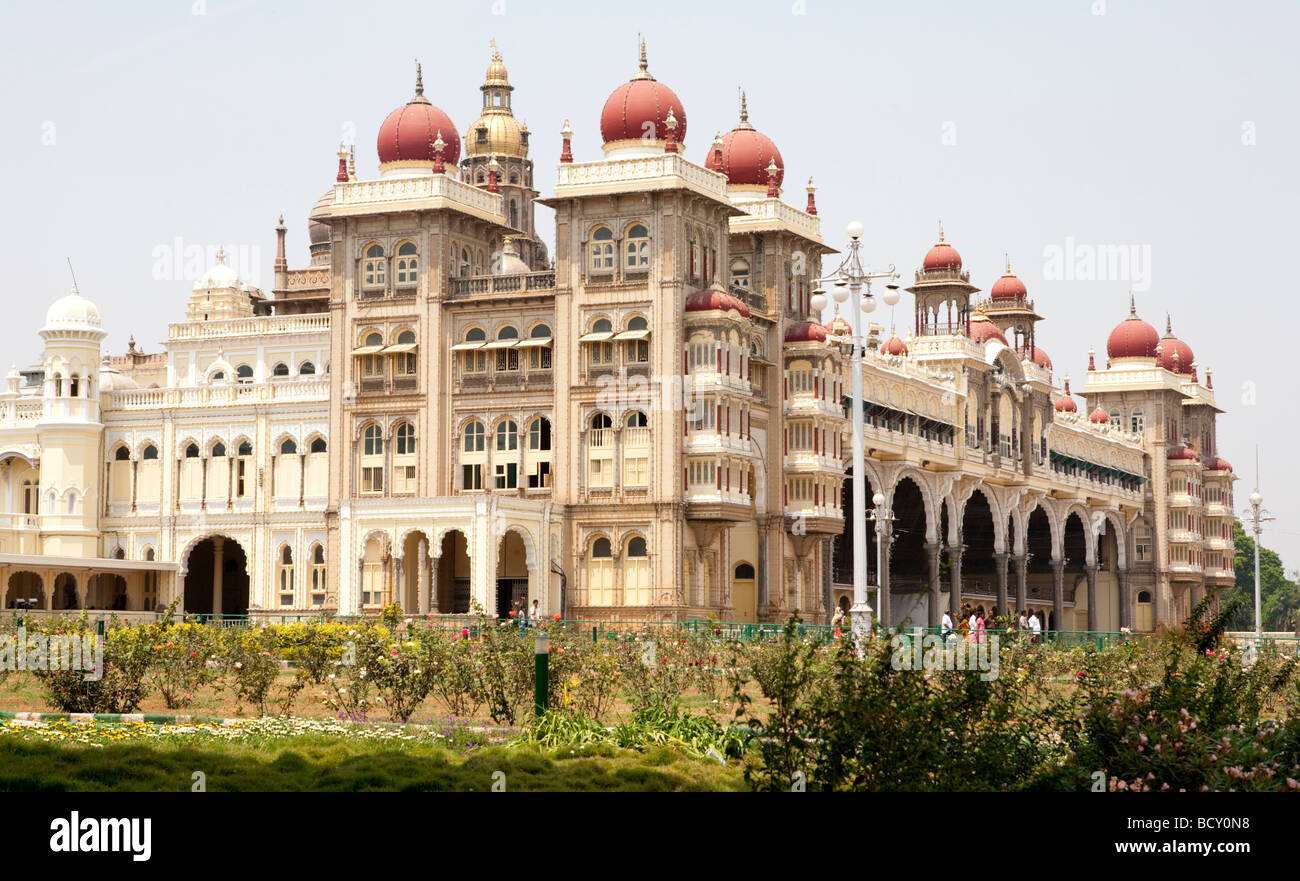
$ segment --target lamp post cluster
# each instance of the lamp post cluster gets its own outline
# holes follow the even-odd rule
[[[1260,537],[1262,530],[1262,523],[1273,519],[1262,506],[1262,496],[1256,487],[1249,497],[1250,511],[1248,517],[1254,537],[1254,612],[1256,649],[1262,640],[1261,592],[1260,583]]]
[[[864,225],[852,220],[845,229],[850,240],[847,256],[830,275],[816,280],[810,306],[818,315],[827,307],[827,295],[822,283],[831,281],[834,300],[838,303],[851,302],[851,376],[853,503],[852,507],[854,604],[851,610],[852,632],[860,647],[870,636],[873,611],[867,600],[867,518],[865,488],[865,463],[862,358],[865,337],[861,315],[874,311],[877,304],[870,287],[871,280],[883,278],[891,280],[882,299],[890,307],[898,302],[900,295],[896,281],[899,277],[893,265],[884,273],[869,273],[862,265],[860,253]],[[888,623],[888,598],[883,586],[881,564],[883,532],[890,517],[884,506],[885,497],[877,492],[872,518],[876,522],[878,598],[879,614]]]

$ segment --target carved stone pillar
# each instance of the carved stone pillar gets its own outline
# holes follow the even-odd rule
[[[428,544],[427,540],[422,538],[418,544],[417,568],[417,610],[420,615],[428,615],[430,603],[429,586],[429,571]]]
[[[948,547],[950,567],[950,606],[955,613],[960,613],[962,604],[962,559],[964,548],[963,544],[955,544]]]
[[[1091,632],[1098,631],[1098,619],[1096,605],[1096,577],[1098,569],[1097,565],[1093,564],[1086,567],[1088,613],[1087,614],[1087,629]]]
[[[224,537],[216,536],[212,539],[213,543],[213,599],[212,604],[214,616],[222,616],[224,561]]]
[[[1062,629],[1064,609],[1063,602],[1064,576],[1065,561],[1061,559],[1053,559],[1051,563],[1053,578],[1053,616],[1056,631]]]
[[[1134,618],[1134,608],[1128,569],[1117,569],[1116,573],[1118,582],[1120,607],[1119,622],[1121,627],[1133,628]]]
[[[1006,616],[1010,614],[1008,594],[1008,565],[1009,555],[1003,552],[994,554],[995,565],[997,604],[998,615]]]
[[[1016,613],[1027,611],[1028,603],[1027,573],[1028,561],[1028,554],[1021,554],[1012,558],[1015,564],[1016,580]]]
[[[940,568],[942,548],[942,543],[938,542],[924,544],[929,564],[929,627],[940,627],[944,608],[941,586]]]

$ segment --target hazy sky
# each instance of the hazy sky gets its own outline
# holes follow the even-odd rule
[[[1237,467],[1239,510],[1253,483],[1254,446],[1259,443],[1266,505],[1278,517],[1265,536],[1290,568],[1300,566],[1300,472],[1287,461],[1297,430],[1294,360],[1298,311],[1286,286],[1296,249],[1292,210],[1300,201],[1297,173],[1300,14],[1294,4],[1132,0],[842,3],[813,0],[561,4],[516,0],[402,3],[174,2],[20,4],[5,9],[0,30],[0,162],[5,210],[0,225],[8,313],[0,331],[0,371],[35,360],[45,310],[70,284],[65,257],[72,257],[82,292],[102,306],[110,351],[120,353],[131,333],[147,351],[157,351],[201,269],[188,255],[226,245],[243,275],[269,290],[277,215],[287,218],[291,267],[307,263],[305,219],[310,206],[333,183],[339,139],[355,134],[360,177],[376,175],[375,135],[384,116],[412,95],[414,58],[423,61],[427,95],[464,130],[476,116],[490,38],[498,40],[515,87],[514,110],[531,126],[538,187],[552,191],[562,122],[571,119],[577,161],[599,159],[599,112],[608,93],[636,72],[636,33],[648,37],[651,73],[678,92],[688,115],[687,156],[702,162],[714,132],[736,124],[738,85],[748,90],[752,123],[777,141],[786,163],[786,200],[802,207],[804,182],[814,175],[827,241],[838,246],[848,219],[863,220],[868,258],[910,276],[942,223],[978,286],[989,289],[1008,255],[1044,317],[1037,339],[1080,391],[1090,344],[1100,351],[1136,287],[1139,314],[1163,330],[1165,312],[1213,376],[1221,409],[1220,453]],[[1072,247],[1121,246],[1139,258],[1135,267],[1091,281],[1052,262]],[[909,295],[897,308],[900,331],[911,325]],[[551,238],[550,212],[539,208],[538,226]]]

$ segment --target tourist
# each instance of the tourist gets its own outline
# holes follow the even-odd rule
[[[941,626],[941,638],[945,644],[950,641],[953,635],[953,621],[949,611],[946,607],[943,612]]]
[[[968,639],[970,628],[970,622],[969,607],[963,606],[960,616],[960,623],[958,627],[958,632],[960,640],[964,642]]]
[[[1040,635],[1042,628],[1037,611],[1032,611],[1029,618],[1029,627],[1031,634],[1031,642],[1035,644],[1039,643],[1040,639]]]
[[[534,599],[530,613],[530,618],[535,621],[540,620],[541,616],[539,601],[540,600]]]
[[[831,623],[834,628],[834,637],[838,639],[842,637],[842,628],[845,626],[847,617],[843,608],[837,605],[835,614],[832,619]]]
[[[972,639],[976,638],[978,629],[978,620],[976,610],[972,608],[970,611],[967,624],[968,635]]]
[[[976,632],[975,641],[978,644],[983,644],[985,640],[985,632],[987,628],[987,622],[985,612],[981,605],[977,610],[975,634]]]
[[[1017,628],[1018,632],[1022,633],[1028,629],[1028,623],[1025,611],[1022,607],[1019,611],[1017,623]]]

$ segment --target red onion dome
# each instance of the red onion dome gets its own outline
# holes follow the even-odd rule
[[[1229,462],[1221,458],[1216,457],[1206,462],[1206,469],[1214,471],[1225,471],[1232,472],[1233,468]]]
[[[1157,365],[1169,371],[1185,375],[1191,375],[1193,371],[1194,355],[1189,345],[1175,337],[1172,333],[1170,320],[1167,315],[1167,326],[1165,335],[1160,340],[1160,351],[1157,358]]]
[[[895,335],[893,335],[881,345],[881,350],[884,354],[892,356],[906,356],[909,350],[905,342]]]
[[[1175,446],[1168,449],[1167,454],[1167,458],[1171,460],[1195,460],[1199,461],[1200,457],[1193,449],[1185,446]]]
[[[768,167],[773,161],[777,167],[776,184],[778,188],[782,185],[784,174],[784,162],[779,150],[771,139],[753,128],[748,119],[746,96],[742,92],[741,101],[740,121],[734,129],[722,137],[722,167],[713,169],[727,175],[729,185],[768,186]],[[710,156],[713,150],[711,145]]]
[[[1069,378],[1065,382],[1064,393],[1054,402],[1054,408],[1056,412],[1065,413],[1076,413],[1078,409],[1077,404],[1071,395]]]
[[[640,140],[649,135],[651,140],[667,141],[668,129],[666,123],[670,109],[676,121],[675,141],[680,145],[686,142],[687,118],[682,102],[671,89],[655,80],[648,72],[644,39],[641,45],[640,69],[633,79],[614,90],[606,101],[602,111],[600,126],[604,144],[627,140]]]
[[[1023,299],[1027,297],[1027,289],[1024,283],[1012,273],[1008,262],[1006,272],[993,285],[990,292],[991,298],[995,300],[1008,299]]]
[[[696,291],[685,300],[684,312],[729,311],[737,311],[743,318],[749,318],[751,314],[748,306],[743,301],[719,287]]]
[[[958,252],[944,240],[944,235],[941,227],[939,241],[926,254],[923,261],[923,269],[927,270],[948,269],[960,270],[962,266],[962,259]]]
[[[440,135],[444,143],[442,155],[444,165],[455,166],[459,159],[461,145],[457,127],[447,114],[430,103],[423,95],[422,74],[417,65],[417,79],[415,95],[409,102],[391,112],[380,127],[377,143],[380,164],[403,161],[435,161],[433,145]]]
[[[845,336],[852,334],[852,326],[839,314],[837,305],[835,314],[831,321],[824,326],[829,336]]]
[[[1156,358],[1156,349],[1160,342],[1158,333],[1154,327],[1137,317],[1134,305],[1131,300],[1130,316],[1114,328],[1107,340],[1107,354],[1110,359],[1131,358]]]
[[[1020,351],[1021,357],[1030,356],[1033,363],[1039,367],[1051,371],[1053,367],[1050,357],[1041,346],[1033,345],[1031,356],[1029,347],[1023,347]]]
[[[994,323],[990,321],[984,313],[978,311],[970,318],[970,337],[977,342],[983,344],[991,340],[995,340],[1006,346],[1008,341]]]
[[[1104,409],[1099,406],[1092,411],[1089,416],[1089,421],[1098,424],[1105,424],[1110,422],[1110,416]]]
[[[795,343],[804,342],[824,342],[827,338],[826,329],[820,324],[813,322],[799,322],[788,326],[785,336],[785,342]]]

